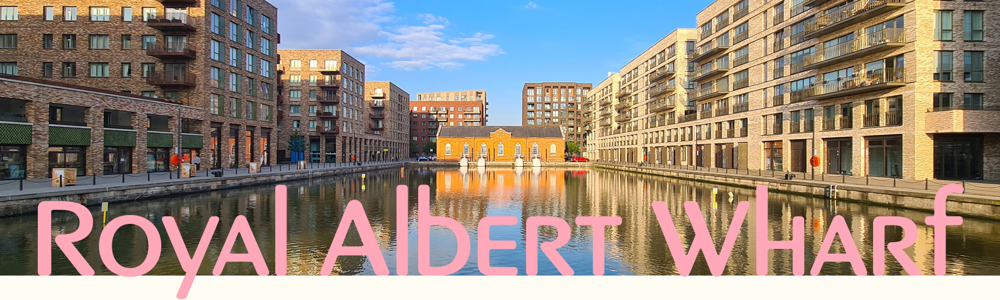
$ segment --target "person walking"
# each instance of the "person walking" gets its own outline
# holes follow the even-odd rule
[[[200,166],[201,160],[200,156],[194,156],[193,161],[196,167],[196,169],[200,170]]]

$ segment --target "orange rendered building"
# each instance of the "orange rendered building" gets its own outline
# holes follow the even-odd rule
[[[476,127],[441,127],[438,132],[436,155],[438,161],[459,161],[465,156],[472,162],[484,157],[487,161],[508,162],[514,162],[516,158],[520,157],[527,161],[537,157],[542,161],[563,161],[565,154],[565,143],[564,134],[560,127],[486,126]]]

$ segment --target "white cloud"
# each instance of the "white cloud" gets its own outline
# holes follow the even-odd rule
[[[279,32],[283,34],[281,49],[348,49],[355,57],[370,56],[389,61],[382,64],[395,68],[408,70],[438,68],[457,68],[463,66],[463,61],[481,61],[491,56],[504,54],[499,45],[486,42],[494,36],[478,32],[471,37],[453,37],[444,33],[450,24],[447,18],[430,14],[419,14],[416,19],[424,25],[395,25],[404,21],[396,15],[394,3],[382,0],[270,0],[279,10]]]
[[[374,43],[380,39],[382,25],[396,20],[394,3],[380,0],[269,0],[273,4],[279,8],[279,32],[283,34],[281,48],[296,49],[346,49],[353,46]]]
[[[537,4],[533,2],[529,2],[524,8],[526,9],[533,10],[538,8],[538,6]]]
[[[447,19],[427,14],[422,14],[418,16],[425,24],[421,26],[407,25],[396,27],[380,33],[386,37],[385,42],[354,48],[354,52],[364,55],[369,55],[390,61],[384,64],[395,69],[412,70],[438,68],[450,69],[464,66],[463,61],[482,61],[491,56],[504,54],[499,45],[486,42],[494,37],[493,35],[478,32],[471,37],[448,37],[444,32],[449,23]]]

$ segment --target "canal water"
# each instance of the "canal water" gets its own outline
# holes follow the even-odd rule
[[[417,274],[416,188],[420,185],[430,185],[432,215],[446,216],[462,223],[473,241],[468,261],[456,274],[480,275],[476,245],[478,220],[487,216],[515,216],[519,224],[491,227],[490,239],[518,241],[514,250],[492,250],[489,263],[495,267],[516,267],[521,275],[525,274],[525,220],[531,216],[556,216],[569,222],[572,235],[567,245],[557,250],[577,275],[592,275],[592,232],[589,226],[577,226],[574,221],[577,216],[620,216],[623,224],[607,228],[605,274],[674,275],[678,273],[650,203],[666,201],[686,250],[694,235],[682,206],[684,201],[697,201],[718,248],[722,243],[738,201],[751,201],[750,210],[724,272],[728,275],[753,275],[756,263],[754,190],[612,171],[583,169],[502,169],[476,170],[410,168],[355,174],[288,183],[288,263],[290,275],[318,275],[348,201],[357,199],[362,203],[391,272],[396,273],[395,238],[400,233],[409,235],[409,275]],[[120,215],[137,215],[151,220],[159,230],[163,245],[159,262],[149,274],[174,275],[184,274],[161,222],[162,216],[174,217],[192,254],[210,216],[221,218],[198,274],[211,274],[235,216],[245,215],[273,275],[274,241],[273,204],[275,186],[259,186],[152,200],[111,204],[108,220]],[[799,215],[805,219],[805,269],[808,274],[834,215],[844,216],[870,275],[872,271],[873,218],[880,216],[904,216],[918,224],[916,244],[906,250],[923,274],[933,274],[933,228],[923,223],[926,212],[775,193],[772,189],[768,209],[771,240],[790,240],[792,218]],[[968,218],[963,225],[947,227],[947,265],[949,274],[1000,274],[1000,222]],[[37,215],[0,218],[0,275],[37,275]],[[147,240],[139,228],[126,225],[115,234],[113,253],[121,266],[135,267],[145,259]],[[431,234],[431,265],[440,267],[450,262],[457,252],[455,238],[448,229],[434,227]],[[102,264],[98,248],[102,212],[91,207],[96,227],[89,237],[75,244],[98,274],[113,274]],[[401,183],[410,186],[409,233],[396,232],[395,192]],[[342,275],[370,275],[375,273],[365,257],[340,257],[332,273]],[[772,250],[769,274],[792,274],[791,250]],[[77,231],[76,216],[58,212],[53,217],[52,235]],[[59,249],[53,247],[53,274],[78,274]],[[850,263],[825,263],[821,274],[854,274]],[[251,263],[227,263],[223,274],[256,274]],[[558,275],[558,271],[539,250],[539,274]],[[556,230],[545,225],[539,229],[540,243],[555,240]],[[906,274],[890,254],[886,261],[888,274]],[[700,255],[691,274],[711,274],[704,259]],[[902,229],[889,226],[887,242],[902,240]],[[345,245],[361,245],[357,230],[351,229]],[[246,249],[240,240],[233,252],[244,253]],[[839,238],[834,244],[833,252],[843,252]]]

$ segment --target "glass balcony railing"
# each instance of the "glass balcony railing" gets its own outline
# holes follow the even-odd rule
[[[882,30],[859,35],[852,40],[832,46],[821,49],[804,57],[803,61],[805,69],[810,69],[820,67],[842,61],[878,49],[886,47],[902,47],[905,42],[905,28],[886,28]]]
[[[818,12],[813,21],[804,24],[805,29],[804,34],[808,36],[816,36],[831,32],[833,31],[867,19],[866,16],[870,16],[893,9],[905,6],[905,0],[856,0],[833,9]]]

